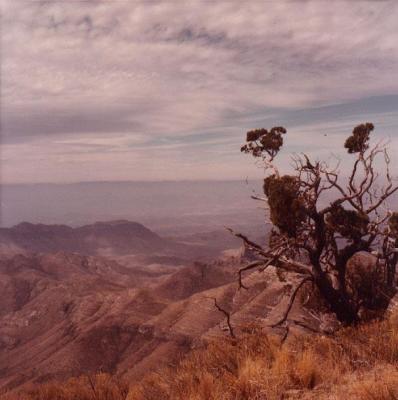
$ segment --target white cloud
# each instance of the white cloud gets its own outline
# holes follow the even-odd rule
[[[114,179],[121,179],[122,159],[114,154],[114,147],[134,158],[147,149],[149,158],[160,148],[156,161],[164,166],[163,177],[186,177],[179,166],[187,162],[187,154],[195,158],[195,151],[212,151],[213,158],[205,157],[208,164],[226,162],[219,172],[229,177],[239,171],[240,155],[230,155],[229,160],[217,160],[217,155],[225,157],[225,136],[232,149],[243,139],[243,132],[263,119],[283,124],[284,112],[328,105],[355,102],[368,97],[398,94],[398,47],[398,4],[394,2],[319,2],[205,2],[194,0],[190,2],[92,2],[8,1],[3,3],[3,31],[2,91],[4,143],[14,143],[13,157],[25,167],[5,166],[7,180],[52,180],[81,180],[82,171],[71,169],[65,178],[64,171],[56,176],[57,160],[62,152],[67,166],[71,145],[75,146],[76,158],[97,165],[91,179],[103,179],[102,169]],[[35,144],[40,143],[46,167],[33,175],[31,166],[40,163],[31,153],[38,150]],[[211,176],[208,168],[197,160],[190,173],[194,176]],[[144,167],[140,173],[135,170],[132,179],[151,179]],[[200,138],[203,133],[212,133],[219,144]],[[23,146],[30,146],[31,154],[22,152]],[[94,159],[92,153],[104,155]]]

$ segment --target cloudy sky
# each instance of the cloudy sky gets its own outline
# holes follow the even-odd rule
[[[282,162],[287,165],[290,153],[305,151],[318,158],[339,152],[345,137],[356,123],[371,121],[375,123],[378,136],[390,138],[392,151],[398,152],[398,1],[299,1],[295,2],[271,1],[135,1],[66,1],[2,0],[1,112],[2,122],[1,178],[4,183],[131,180],[230,179],[259,176],[259,171],[248,157],[238,152],[246,131],[252,128],[284,125],[288,130]]]

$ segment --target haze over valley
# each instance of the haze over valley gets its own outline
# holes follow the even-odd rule
[[[166,365],[189,350],[202,336],[221,329],[223,316],[215,311],[212,298],[235,303],[236,318],[246,320],[252,313],[239,315],[239,310],[247,296],[235,299],[237,271],[246,256],[241,241],[226,230],[226,226],[244,231],[260,242],[265,242],[267,229],[264,223],[264,209],[249,197],[258,190],[261,182],[133,182],[23,185],[5,185],[2,189],[2,227],[0,231],[0,275],[1,279],[0,354],[1,387],[12,389],[28,383],[60,379],[98,370],[126,374],[136,379],[162,363]],[[255,298],[263,289],[261,285],[248,296]]]

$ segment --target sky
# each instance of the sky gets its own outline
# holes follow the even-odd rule
[[[393,154],[398,152],[398,1],[217,1],[67,1],[1,0],[1,179],[2,183],[71,182],[85,181],[241,179],[259,177],[263,172],[250,157],[239,152],[247,130],[278,125],[286,126],[285,148],[279,159],[283,169],[289,167],[291,153],[306,152],[316,158],[345,157],[342,145],[354,126],[370,120],[376,125],[375,140],[386,138]]]

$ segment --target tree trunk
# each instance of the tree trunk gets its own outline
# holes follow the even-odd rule
[[[349,301],[343,290],[337,290],[333,288],[332,284],[324,272],[315,274],[315,283],[322,296],[326,301],[329,306],[331,311],[335,313],[339,321],[345,325],[349,325],[354,323],[358,321],[358,317],[357,312]]]

